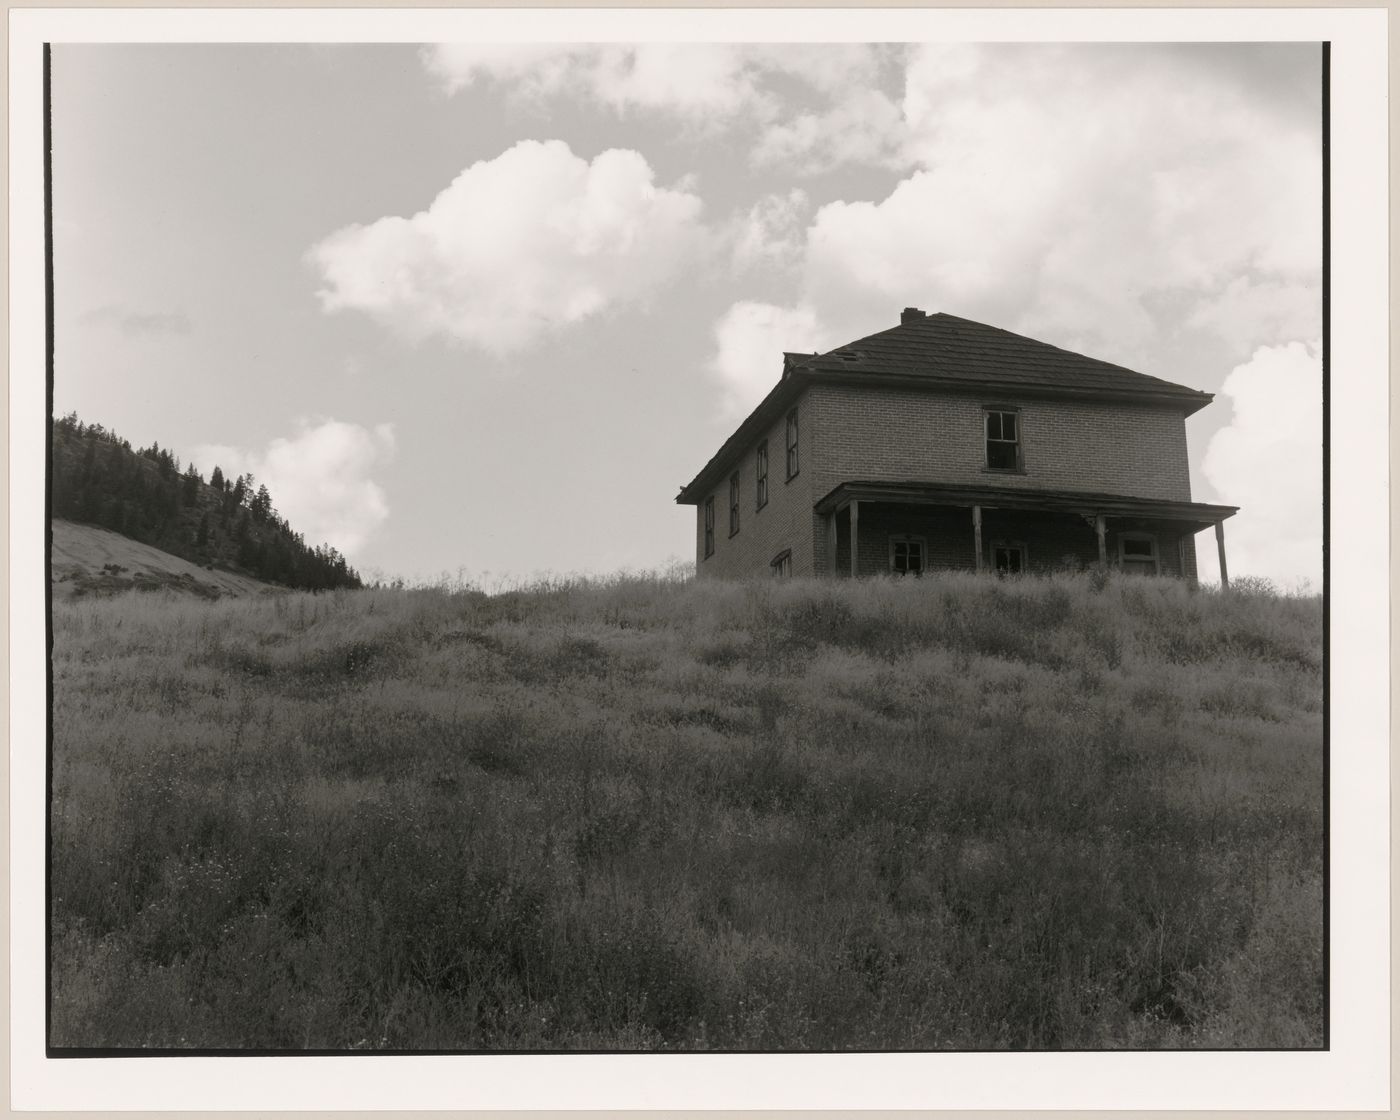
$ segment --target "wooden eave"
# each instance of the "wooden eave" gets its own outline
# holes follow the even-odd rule
[[[711,458],[691,482],[682,487],[675,500],[677,504],[697,505],[716,480],[722,477],[731,461],[776,420],[805,387],[810,376],[806,371],[789,371],[785,369],[783,377]]]
[[[1145,518],[1185,522],[1201,529],[1218,524],[1238,512],[1238,507],[1214,504],[1076,491],[1013,489],[977,486],[954,486],[932,483],[854,480],[840,483],[814,504],[814,512],[824,515],[845,507],[853,500],[892,503],[1058,512],[1088,517],[1096,515]]]
[[[1213,401],[1213,394],[1186,388],[1130,388],[1114,389],[1042,384],[1027,381],[962,378],[872,371],[868,372],[801,369],[804,375],[815,383],[847,385],[860,388],[876,386],[922,392],[1005,399],[1054,399],[1096,403],[1122,403],[1169,408],[1188,417]]]

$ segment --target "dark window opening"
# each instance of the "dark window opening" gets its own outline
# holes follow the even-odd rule
[[[758,445],[757,456],[756,508],[761,509],[766,505],[768,498],[768,445],[766,440]]]
[[[729,536],[734,536],[739,530],[740,475],[736,472],[730,480],[729,517]]]
[[[986,460],[988,469],[1015,470],[1021,467],[1018,414],[1013,411],[997,411],[989,410],[985,413],[986,433]]]
[[[791,549],[786,549],[781,552],[771,561],[770,568],[775,578],[787,578],[791,576],[792,572]]]
[[[1026,549],[1024,545],[996,545],[993,549],[993,558],[994,570],[1000,574],[1020,574],[1026,570]]]
[[[891,542],[890,568],[893,573],[903,575],[908,574],[921,575],[925,567],[926,554],[924,539],[911,537],[893,537]]]
[[[707,558],[714,554],[714,498],[711,496],[706,498],[704,506],[704,556]]]
[[[788,414],[786,424],[786,467],[787,479],[790,480],[798,474],[799,468],[798,441],[798,413],[795,408]]]
[[[1144,574],[1158,574],[1160,570],[1156,538],[1148,534],[1120,535],[1119,542],[1119,556],[1120,568],[1126,572]]]

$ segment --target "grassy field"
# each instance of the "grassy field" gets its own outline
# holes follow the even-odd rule
[[[205,602],[161,593],[55,604],[52,1044],[59,1046],[284,1048],[645,1049],[999,1048],[1317,1046],[1322,1039],[1322,736],[1320,600],[1089,575],[1000,581],[953,574],[906,582],[721,584],[642,579],[507,592],[381,590]]]

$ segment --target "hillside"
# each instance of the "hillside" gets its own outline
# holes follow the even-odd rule
[[[1320,1046],[1323,1032],[1321,603],[1318,599],[1192,589],[1179,581],[1086,576],[1002,580],[954,574],[915,581],[566,584],[510,593],[385,590],[218,600],[147,596],[56,603],[54,615],[52,1042],[58,1046],[385,1049],[912,1049]]]
[[[208,483],[193,462],[182,470],[179,459],[157,445],[137,449],[101,424],[87,424],[70,414],[52,422],[52,509],[54,518],[104,528],[160,550],[194,565],[294,588],[313,590],[362,586],[359,576],[332,546],[309,546],[275,509],[269,491],[250,477],[226,478],[214,463]]]
[[[55,600],[131,590],[174,590],[208,598],[257,594],[273,589],[272,585],[232,572],[203,568],[175,556],[106,529],[59,520],[52,521],[51,575]]]

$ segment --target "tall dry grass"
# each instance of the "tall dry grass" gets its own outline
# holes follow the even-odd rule
[[[1177,581],[1081,577],[1005,580],[943,574],[920,581],[687,583],[665,578],[556,582],[490,596],[471,590],[376,590],[210,603],[149,595],[55,606],[53,1044],[62,1047],[692,1049],[1318,1046],[1322,1034],[1321,613],[1317,598],[1196,591]]]

